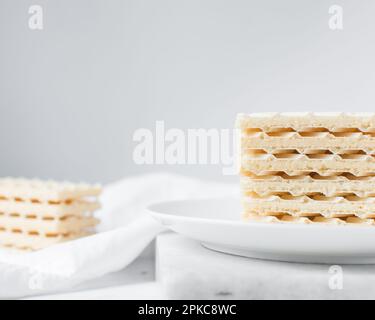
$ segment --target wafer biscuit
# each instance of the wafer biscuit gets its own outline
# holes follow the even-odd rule
[[[237,117],[236,125],[241,131],[240,163],[241,167],[241,186],[243,193],[244,214],[248,218],[272,222],[309,223],[350,224],[372,225],[375,210],[375,114],[323,113],[277,113],[273,114],[258,114],[246,115],[242,114]]]
[[[309,159],[316,160],[314,159],[323,160],[335,160],[337,161],[346,160],[369,161],[367,162],[375,161],[375,157],[370,150],[347,150],[335,151],[328,149],[314,149],[307,147],[303,147],[305,148],[293,149],[268,148],[264,149],[248,149],[244,151],[242,157],[246,156],[252,159],[261,159],[265,160],[272,159],[288,159],[309,160]]]
[[[60,183],[47,181],[5,178],[0,180],[0,245],[19,249],[32,250],[37,250],[56,243],[70,240],[90,234],[99,221],[92,216],[93,211],[101,207],[96,198],[100,193],[100,187],[84,184]]]
[[[273,215],[280,212],[294,216],[321,216],[329,218],[334,217],[356,216],[362,218],[370,218],[375,217],[375,204],[351,203],[352,202],[344,203],[309,201],[305,202],[301,201],[279,201],[275,199],[271,200],[265,198],[259,201],[253,200],[254,199],[249,200],[245,198],[243,201],[245,211],[255,211],[262,215]]]
[[[20,215],[26,216],[26,215],[49,216],[58,216],[75,215],[79,215],[85,212],[91,212],[97,210],[101,205],[97,202],[92,202],[80,201],[76,200],[70,204],[63,204],[55,205],[39,203],[29,203],[14,201],[0,201],[0,213]]]
[[[260,195],[265,195],[271,193],[275,193],[288,192],[294,196],[298,196],[315,193],[320,193],[326,196],[332,196],[344,194],[352,194],[361,197],[373,197],[375,194],[375,181],[368,182],[358,181],[344,182],[341,180],[336,181],[334,180],[328,180],[318,181],[310,179],[273,181],[263,180],[253,180],[247,177],[241,177],[241,187],[244,192],[253,191]]]
[[[76,239],[82,237],[87,236],[92,234],[92,232],[86,232],[67,234],[56,234],[32,235],[33,234],[18,232],[20,233],[4,231],[6,232],[0,232],[0,246],[18,249],[25,250],[38,250],[58,243]]]
[[[295,113],[287,112],[285,113],[266,113],[238,114],[236,122],[236,127],[242,129],[262,129],[262,131],[268,131],[291,128],[296,131],[301,131],[307,128],[324,128],[331,132],[338,132],[343,131],[342,129],[354,128],[361,132],[375,132],[375,113],[314,113],[310,112],[304,113],[297,112]]]
[[[7,230],[11,231],[13,230],[27,232],[32,232],[33,234],[46,233],[79,233],[82,229],[91,228],[98,224],[99,220],[93,217],[81,217],[73,216],[67,217],[63,219],[52,219],[54,220],[40,219],[16,218],[10,216],[0,215],[0,230]]]
[[[308,148],[330,150],[335,153],[348,150],[362,150],[368,153],[373,151],[375,148],[375,133],[373,137],[363,138],[363,134],[359,133],[352,133],[350,137],[336,137],[328,133],[306,139],[305,137],[301,137],[298,133],[290,133],[280,137],[270,137],[262,132],[254,135],[243,135],[241,139],[241,144],[243,150],[250,149],[265,149],[269,148],[286,149],[305,149],[308,142]]]
[[[355,217],[333,218],[326,218],[318,216],[310,217],[296,217],[288,215],[270,216],[261,216],[256,213],[246,213],[242,216],[245,220],[254,222],[277,223],[283,223],[306,224],[319,224],[342,225],[353,225],[360,226],[375,225],[375,219],[362,219]]]
[[[375,172],[375,161],[348,160],[326,159],[305,159],[304,155],[294,157],[291,159],[278,159],[274,162],[275,158],[270,155],[266,155],[263,159],[255,159],[250,156],[243,156],[241,162],[242,170],[260,175],[261,173],[269,171],[282,171],[290,175],[297,175],[306,172],[314,172],[323,175],[330,175],[341,172],[347,172],[359,176],[365,175],[369,172]]]
[[[79,199],[86,197],[96,197],[100,195],[101,191],[100,185],[91,185],[83,183],[76,184],[68,182],[61,183],[54,181],[44,181],[36,179],[31,180],[19,178],[2,178],[0,181],[0,196],[7,198],[36,199],[40,201],[53,201],[57,202],[61,201]]]

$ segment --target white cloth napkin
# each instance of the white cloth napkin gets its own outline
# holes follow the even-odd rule
[[[153,174],[129,178],[105,187],[101,200],[103,209],[97,213],[102,222],[98,228],[99,233],[89,237],[56,245],[40,251],[28,253],[13,253],[0,249],[0,298],[14,298],[35,295],[69,289],[82,282],[102,276],[108,273],[121,270],[133,261],[164,227],[144,213],[144,209],[151,203],[168,200],[237,195],[238,189],[236,185],[210,182],[169,174]]]

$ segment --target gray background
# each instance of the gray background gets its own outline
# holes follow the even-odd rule
[[[165,120],[168,128],[232,128],[236,112],[277,111],[372,111],[375,97],[374,82],[375,72],[375,5],[375,1],[248,0],[78,0],[50,1],[0,0],[0,175],[4,175],[109,182],[127,175],[158,170],[171,171],[222,180],[221,166],[138,166],[133,163],[132,154],[135,143],[131,140],[134,130],[141,127],[154,129],[155,120]],[[344,6],[344,31],[333,31],[328,28],[328,7],[334,3]],[[44,7],[44,31],[31,31],[28,27],[28,7],[34,3]]]

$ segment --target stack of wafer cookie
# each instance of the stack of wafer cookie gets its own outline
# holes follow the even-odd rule
[[[38,180],[3,178],[0,182],[0,246],[28,250],[37,250],[59,242],[70,240],[91,234],[93,228],[99,221],[92,216],[93,211],[99,208],[99,204],[96,199],[101,191],[100,186],[92,186],[85,184],[59,183],[51,181],[45,182]]]
[[[375,225],[375,114],[281,113],[261,114],[237,115],[237,126],[241,133],[240,161],[241,165],[241,186],[243,194],[244,217],[249,220],[268,222],[350,224]]]

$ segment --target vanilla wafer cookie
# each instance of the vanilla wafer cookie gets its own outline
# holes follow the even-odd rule
[[[340,217],[355,216],[361,218],[371,218],[375,217],[375,205],[374,198],[368,198],[361,201],[347,200],[343,197],[329,197],[329,200],[314,200],[307,196],[300,196],[296,197],[292,200],[284,200],[278,196],[265,196],[258,199],[243,197],[243,204],[245,211],[257,212],[261,215],[279,215],[279,213],[284,213],[293,216],[321,216],[329,218],[336,217]]]
[[[35,235],[31,233],[17,232],[12,232],[4,231],[0,233],[0,246],[5,247],[24,250],[37,250],[42,249],[55,244],[76,239],[87,236],[92,234],[92,232],[88,231],[78,233],[62,234],[49,233],[43,234]]]
[[[297,175],[309,172],[314,172],[324,176],[325,175],[331,175],[342,172],[347,172],[357,176],[363,176],[371,172],[375,172],[375,161],[371,159],[367,160],[346,160],[330,158],[331,159],[306,159],[304,155],[297,156],[286,159],[285,158],[279,159],[276,158],[271,155],[267,155],[257,158],[247,155],[241,157],[241,169],[243,171],[260,175],[264,172],[275,171],[281,171],[286,173],[289,175]]]
[[[34,216],[61,217],[69,215],[81,215],[82,213],[95,211],[100,207],[100,203],[96,202],[79,201],[79,200],[73,202],[69,204],[58,204],[60,205],[41,203],[31,203],[20,201],[14,201],[0,200],[0,213],[7,214],[12,214],[15,216],[19,215],[22,216]]]
[[[366,135],[362,133],[355,132],[343,133],[339,136],[326,132],[319,133],[315,132],[313,136],[302,136],[296,132],[284,132],[282,136],[271,136],[263,132],[257,132],[259,133],[249,134],[243,133],[241,139],[241,145],[243,150],[252,149],[261,149],[265,150],[270,149],[293,149],[300,150],[302,154],[305,152],[307,143],[308,143],[308,149],[317,150],[327,150],[333,153],[339,153],[347,150],[362,151],[367,154],[372,154],[375,147],[375,133],[371,133],[371,135]]]
[[[330,113],[294,112],[284,113],[266,113],[238,114],[236,122],[236,127],[242,130],[251,128],[254,129],[260,129],[266,132],[285,130],[291,129],[295,131],[302,132],[307,128],[322,128],[326,129],[330,132],[337,132],[348,131],[347,128],[353,128],[366,133],[375,132],[375,113]]]
[[[320,215],[326,217],[356,216],[362,218],[375,217],[375,197],[366,196],[360,197],[352,193],[346,194],[336,194],[332,196],[327,196],[320,193],[307,193],[296,196],[288,192],[276,192],[272,193],[270,190],[264,194],[259,194],[253,191],[243,191],[243,203],[246,211],[257,211],[261,215],[266,215],[279,212],[287,213],[293,216],[315,216]]]
[[[59,242],[72,240],[92,233],[99,221],[92,216],[93,212],[100,207],[97,197],[101,191],[100,186],[91,186],[87,184],[74,184],[65,182],[61,183],[49,181],[3,178],[0,182],[0,245],[19,249],[32,250],[40,249]]]
[[[275,113],[265,114],[238,115],[236,125],[241,130],[240,145],[241,183],[245,213],[248,217],[268,221],[341,224],[372,224],[375,211],[375,114],[323,113]]]
[[[374,219],[361,219],[356,217],[336,218],[325,218],[320,216],[310,217],[296,217],[288,215],[270,216],[261,216],[257,214],[253,213],[246,213],[242,215],[246,221],[256,222],[273,223],[303,224],[313,224],[317,225],[321,224],[336,225],[344,225],[367,226],[375,226],[375,222]]]
[[[8,198],[10,199],[19,198],[24,200],[31,199],[38,201],[51,201],[58,202],[68,200],[80,199],[86,197],[96,197],[100,195],[101,191],[100,185],[92,185],[81,183],[76,184],[68,182],[44,181],[36,179],[8,178],[2,178],[0,181],[0,197]]]
[[[72,233],[78,233],[83,230],[88,228],[92,228],[96,226],[99,222],[99,220],[93,217],[80,216],[71,216],[65,217],[61,219],[55,218],[56,219],[20,218],[15,218],[11,216],[0,215],[0,231],[13,231],[17,232],[19,231],[32,233],[30,234],[35,235],[46,233],[57,233],[61,234]]]
[[[346,173],[339,173],[338,175],[326,176],[321,176],[315,173],[309,173],[293,176],[289,176],[282,172],[270,172],[266,174],[258,176],[254,174],[247,175],[243,175],[240,180],[241,187],[244,193],[253,191],[261,195],[272,193],[288,192],[295,196],[318,193],[328,196],[351,194],[361,197],[371,197],[375,196],[375,177],[370,175],[359,177]]]

